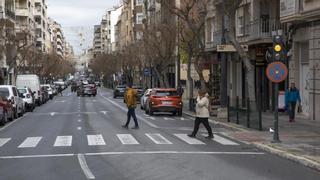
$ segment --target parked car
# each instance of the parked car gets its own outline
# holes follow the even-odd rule
[[[113,92],[113,97],[115,98],[120,97],[124,97],[125,89],[126,91],[126,86],[124,85],[120,85],[116,86],[116,87]]]
[[[153,115],[154,112],[172,112],[175,116],[177,113],[180,117],[182,114],[182,110],[183,104],[181,98],[178,93],[176,89],[170,89],[158,88],[152,90],[148,99],[147,99],[145,111],[150,115]]]
[[[33,94],[31,89],[29,88],[19,88],[17,89],[19,93],[23,95],[22,98],[23,96],[22,100],[23,99],[25,105],[25,109],[31,112],[35,109],[35,98]]]
[[[49,99],[53,99],[54,96],[53,91],[53,90],[50,84],[44,84],[40,86],[43,87],[44,90],[48,93],[49,97]]]
[[[32,75],[32,74],[30,75],[18,75],[16,81],[16,86],[21,88],[24,87],[29,87],[32,91],[35,98],[36,103],[37,105],[41,105],[43,101],[42,92],[41,94],[40,80],[38,76],[36,75]]]
[[[5,97],[0,97],[0,125],[3,125],[8,122],[9,119],[11,121],[14,120],[14,114],[13,107],[10,101]]]
[[[142,87],[138,86],[132,86],[133,89],[137,91],[137,96],[138,94],[137,99],[137,103],[140,103],[140,99],[143,95],[143,91]],[[124,103],[126,103],[125,98],[124,99]],[[125,91],[124,96],[126,93]]]
[[[99,81],[95,81],[95,85],[98,87],[101,87],[101,82]]]
[[[0,96],[2,97],[6,97],[11,103],[13,107],[14,117],[15,118],[19,117],[17,116],[21,116],[24,114],[25,110],[23,99],[20,97],[16,87],[11,85],[1,85],[0,88]]]
[[[153,89],[147,89],[143,95],[140,99],[140,107],[141,109],[145,109],[146,108],[146,104],[148,97],[149,97],[152,90]]]
[[[55,82],[54,83],[54,84],[57,88],[59,85],[62,89],[63,90],[67,88],[67,86],[65,82],[63,81],[57,81]]]
[[[54,85],[51,85],[52,91],[54,96],[56,96],[58,94],[57,89]]]

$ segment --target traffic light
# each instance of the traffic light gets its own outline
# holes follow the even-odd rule
[[[282,36],[278,35],[277,35],[273,37],[273,61],[280,61],[284,62],[285,60],[285,49]]]

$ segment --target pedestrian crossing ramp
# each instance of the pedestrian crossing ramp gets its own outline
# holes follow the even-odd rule
[[[153,143],[157,145],[171,145],[179,143],[185,143],[189,145],[204,145],[214,143],[227,146],[236,146],[240,143],[235,142],[220,135],[215,134],[213,139],[209,141],[203,141],[202,138],[192,138],[185,134],[172,134],[172,137],[176,139],[174,141],[158,133],[147,133],[143,135]],[[0,150],[5,147],[11,142],[19,143],[15,145],[20,149],[27,148],[34,148],[38,147],[39,143],[42,141],[47,141],[45,137],[38,136],[40,137],[27,137],[21,142],[15,141],[11,138],[0,138]],[[140,141],[135,138],[133,134],[116,134],[116,138],[119,143],[123,145],[144,145],[144,141]],[[86,135],[86,141],[88,146],[104,146],[108,145],[108,140],[101,134],[94,135]],[[56,148],[63,147],[71,147],[73,144],[73,140],[74,140],[73,136],[57,136],[52,144],[52,146]],[[206,136],[206,134],[202,134],[201,136]]]

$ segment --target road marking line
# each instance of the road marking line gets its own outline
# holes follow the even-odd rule
[[[186,135],[188,134],[174,134],[174,135],[183,141],[189,144],[196,145],[202,145],[206,144],[201,141],[194,138],[192,138],[188,136]]]
[[[17,147],[19,148],[31,148],[36,147],[42,138],[43,137],[27,137],[29,138],[25,139],[26,140]]]
[[[239,144],[234,142],[230,140],[215,134],[213,139],[212,140],[223,145],[239,145]],[[207,136],[207,134],[203,134],[203,136]]]
[[[72,136],[57,136],[56,140],[54,144],[54,147],[58,147],[71,146],[72,144]]]
[[[77,127],[77,130],[82,130],[82,127]]]
[[[186,119],[182,117],[182,118],[179,119],[182,121],[184,121]]]
[[[185,154],[204,155],[263,155],[266,153],[260,152],[220,152],[194,151],[135,151],[131,152],[109,152],[91,153],[85,153],[86,156],[90,156],[105,155],[131,155],[142,154],[140,155],[147,154]]]
[[[1,147],[7,143],[7,142],[11,140],[11,138],[0,138],[0,147]]]
[[[150,138],[154,143],[159,144],[172,144],[172,142],[171,142],[167,139],[161,135],[159,134],[146,134],[146,136]]]
[[[164,117],[164,120],[169,121],[174,121],[176,119]]]
[[[79,154],[77,155],[79,163],[84,173],[88,180],[89,179],[95,179],[95,177],[92,173],[88,166],[85,158],[83,154]]]
[[[123,145],[124,144],[131,145],[140,144],[131,134],[117,134],[117,136]]]
[[[136,115],[140,120],[147,124],[151,127],[155,128],[159,128],[158,126],[150,122],[142,117],[138,115]],[[112,104],[116,106],[124,111],[126,111],[128,110],[115,102],[103,96],[101,96]]]
[[[79,119],[78,122],[81,122],[83,120]]]
[[[106,145],[106,144],[102,135],[87,135],[88,144],[89,146],[93,146]]]
[[[200,155],[265,155],[265,153],[261,152],[216,152],[196,151],[136,151],[134,152],[110,152],[90,153],[85,153],[84,155],[88,156],[92,156],[111,155],[134,155],[138,154],[142,155],[147,154],[145,155],[155,154],[153,155],[160,154],[181,154]],[[48,154],[44,155],[34,155],[14,156],[0,156],[0,159],[18,159],[37,158],[41,158],[60,157],[72,157],[77,155],[75,154]]]

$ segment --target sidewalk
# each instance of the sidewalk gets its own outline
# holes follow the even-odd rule
[[[230,137],[239,141],[251,144],[263,150],[300,163],[304,165],[320,171],[320,121],[314,121],[305,119],[302,117],[298,117],[295,123],[288,123],[288,117],[283,113],[279,118],[279,134],[281,143],[271,143],[273,138],[273,134],[268,131],[270,127],[273,128],[273,114],[269,113],[270,114],[264,114],[263,119],[263,123],[264,129],[268,129],[264,131],[260,131],[253,129],[249,129],[241,125],[238,125],[234,123],[229,123],[225,120],[220,120],[215,117],[210,117],[210,122],[219,125],[223,126],[227,128],[235,130],[225,134]],[[194,116],[194,113],[188,110],[188,104],[186,101],[184,108],[184,114],[191,116]]]

